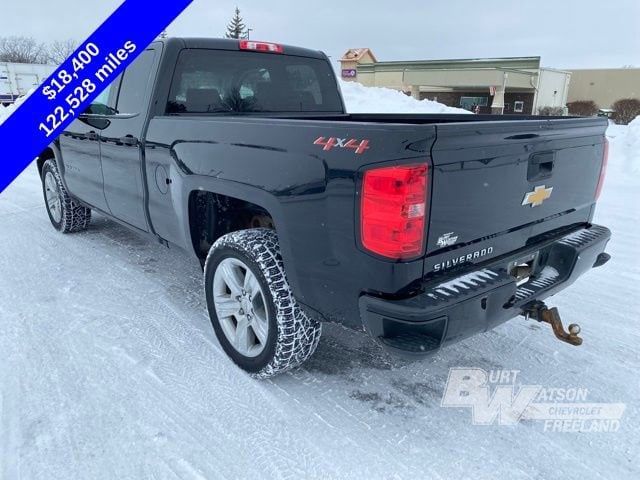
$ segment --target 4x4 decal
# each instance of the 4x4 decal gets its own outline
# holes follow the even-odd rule
[[[321,136],[314,141],[314,145],[318,145],[323,146],[323,151],[329,151],[333,148],[347,148],[355,150],[355,154],[363,154],[369,147],[369,140],[365,139],[361,140],[357,139],[353,139],[330,137],[327,139]]]

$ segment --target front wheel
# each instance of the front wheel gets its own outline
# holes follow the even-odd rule
[[[91,219],[91,210],[82,205],[67,192],[62,182],[55,160],[49,159],[44,163],[41,174],[44,197],[49,218],[54,228],[63,233],[68,233],[81,231],[87,228]]]
[[[321,324],[307,315],[294,298],[287,281],[275,231],[261,228],[233,232],[222,237],[211,247],[205,266],[205,283],[207,303],[210,317],[219,342],[229,357],[239,366],[256,377],[265,378],[284,372],[301,364],[313,354],[319,341],[321,333]]]

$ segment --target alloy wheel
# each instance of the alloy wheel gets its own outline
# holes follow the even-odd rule
[[[269,330],[269,316],[265,294],[256,276],[246,264],[237,258],[228,257],[222,260],[215,271],[213,282],[213,296],[216,314],[223,331],[228,341],[238,353],[247,357],[255,357],[261,354],[266,347]]]
[[[47,171],[45,175],[45,198],[49,212],[56,223],[60,222],[62,218],[62,201],[59,189],[55,178],[52,172]]]

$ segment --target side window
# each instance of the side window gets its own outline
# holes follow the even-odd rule
[[[484,96],[477,96],[479,97],[471,96],[460,96],[460,107],[470,111],[474,111],[476,107],[481,106],[479,107],[484,107],[488,106],[488,97]]]
[[[119,76],[101,92],[97,98],[93,100],[93,101],[85,112],[91,114],[108,115],[115,113],[115,101],[119,84],[120,86],[121,76]]]
[[[124,72],[116,107],[119,113],[141,113],[144,107],[145,101],[145,97],[151,78],[152,69],[155,57],[155,50],[150,49],[143,52]]]
[[[92,107],[94,105],[99,105],[108,106],[109,104],[109,97],[112,90],[115,82],[111,84],[91,103]]]

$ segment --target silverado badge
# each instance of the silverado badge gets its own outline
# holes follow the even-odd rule
[[[553,187],[546,188],[544,184],[543,186],[538,186],[531,192],[526,193],[522,202],[522,206],[531,205],[531,207],[535,207],[540,205],[552,195]]]

